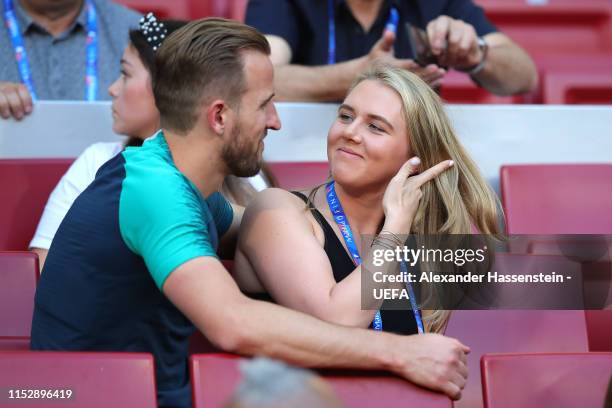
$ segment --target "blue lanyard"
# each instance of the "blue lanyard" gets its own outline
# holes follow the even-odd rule
[[[87,0],[86,4],[87,14],[86,63],[86,78],[85,76],[86,90],[85,99],[88,101],[96,101],[98,84],[97,69],[98,48],[96,14],[96,10],[92,2]],[[25,84],[29,91],[33,100],[37,100],[31,73],[31,69],[17,20],[15,16],[13,4],[13,0],[4,0],[4,18],[7,29],[13,45],[15,56],[22,82]]]
[[[353,234],[341,204],[336,194],[334,180],[326,185],[326,196],[329,207],[333,217],[339,228],[355,265],[361,265],[361,260],[358,249],[353,238]],[[424,328],[420,312],[417,305],[412,287],[410,282],[406,282],[407,289],[409,294],[411,305],[419,333],[424,333]],[[377,311],[372,324],[374,329],[378,331],[382,331],[382,318],[379,310]],[[407,272],[407,267],[403,261],[400,266],[401,272]]]
[[[329,31],[328,42],[328,64],[331,65],[336,63],[336,37],[335,14],[335,0],[328,0],[328,27]],[[390,14],[385,27],[385,30],[389,30],[396,34],[397,31],[397,27],[399,23],[399,12],[395,7],[391,7]]]
[[[405,285],[408,291],[411,306],[417,326],[419,334],[423,334],[425,332],[421,314],[418,306],[416,302],[416,297],[413,290],[412,286],[409,280],[407,278]],[[400,272],[407,275],[408,271],[405,261],[402,260],[400,263]]]

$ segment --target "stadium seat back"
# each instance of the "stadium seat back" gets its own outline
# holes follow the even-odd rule
[[[543,102],[547,104],[569,104],[608,105],[612,104],[612,76],[610,73],[610,66],[599,69],[592,68],[578,72],[548,72],[544,77]]]
[[[0,252],[0,350],[28,348],[34,304],[34,298],[38,276],[38,258],[35,254],[27,252]]]
[[[609,213],[612,206],[612,190],[610,186],[612,178],[612,164],[545,164],[541,165],[509,165],[501,167],[500,182],[503,206],[505,211],[507,232],[511,234],[612,234],[612,218]]]
[[[416,406],[424,408],[451,407],[451,401],[446,396],[423,389],[394,376],[382,374],[363,372],[323,372],[323,377],[327,380],[338,397],[348,407],[358,408],[362,407],[395,406],[401,401],[409,401],[411,406]],[[240,374],[238,366],[241,359],[225,354],[192,355],[190,363],[192,380],[194,408],[213,407],[219,407],[230,398],[240,379]]]
[[[117,0],[117,3],[121,4],[138,12],[144,15],[152,11],[158,19],[166,19],[189,20],[191,14],[190,9],[191,5],[189,0],[173,0],[170,2],[166,0]],[[206,1],[201,1],[202,3],[206,3]]]
[[[29,243],[32,238],[46,203],[51,192],[72,163],[73,159],[1,159],[0,164],[0,226],[0,251],[14,250],[19,251],[27,250]]]
[[[588,333],[589,350],[595,352],[612,352],[612,310],[586,310],[585,315]]]
[[[459,310],[452,312],[445,334],[459,340],[471,348],[468,358],[469,379],[461,399],[455,403],[455,408],[475,408],[483,406],[481,384],[479,376],[480,357],[487,353],[548,352],[588,352],[588,345],[584,312],[580,310]],[[495,265],[490,269],[503,273],[509,273],[529,267],[535,255],[508,254],[497,254]],[[546,264],[550,266],[561,266],[560,261],[570,273],[578,273],[580,264],[567,264],[562,257],[536,256],[548,260]],[[539,262],[531,267],[538,267],[544,264]]]
[[[571,0],[553,0],[534,2],[522,0],[477,0],[484,8],[487,16],[497,27],[524,48],[534,59],[546,55],[569,55],[573,58],[584,55],[608,53],[612,50],[612,35],[610,35],[612,27],[612,8],[609,1],[601,0],[582,0],[578,2]]]
[[[21,350],[30,350],[30,335],[27,336],[0,336],[0,351]]]
[[[609,213],[612,208],[612,164],[569,164],[567,165],[521,165],[503,166],[501,170],[501,180],[502,202],[505,210],[507,231],[511,234],[599,234],[612,235],[612,218]],[[611,247],[609,238],[601,236],[602,255],[607,251],[607,261],[593,262],[585,262],[582,266],[585,287],[590,295],[590,299],[596,298],[602,300],[601,304],[609,304],[612,294],[609,289],[611,280],[612,266],[609,260]],[[612,351],[612,311],[590,310],[585,312],[590,351]],[[534,241],[529,251],[533,253],[553,253],[560,250],[556,243]],[[577,251],[584,254],[589,249],[577,247]],[[601,289],[607,289],[604,293],[596,293]],[[580,246],[581,242],[576,242],[575,246]],[[591,242],[590,249],[594,248]]]
[[[157,407],[153,358],[150,354],[138,353],[50,352],[16,351],[18,352],[0,352],[0,382],[4,392],[9,388],[48,390],[64,390],[63,396],[67,395],[67,390],[71,390],[72,398],[63,400],[58,397],[44,405],[38,399],[35,404],[21,401],[13,405],[25,408],[35,406],[104,408],[111,407]]]
[[[541,408],[586,407],[604,407],[608,387],[612,373],[612,353],[585,353],[555,354],[542,354],[488,355],[483,356],[481,364],[483,383],[483,395],[486,408],[536,407]]]
[[[467,74],[456,71],[450,71],[443,77],[440,89],[440,95],[443,100],[448,103],[459,104],[519,104],[524,102],[524,98],[522,95],[506,96],[495,95],[474,83]]]

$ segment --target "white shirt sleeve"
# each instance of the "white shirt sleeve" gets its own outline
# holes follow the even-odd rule
[[[104,163],[123,150],[123,145],[120,141],[116,143],[97,143],[90,146],[78,157],[61,179],[49,197],[34,236],[28,247],[33,248],[49,249],[54,236],[57,231],[62,220],[75,200],[87,187],[93,181],[98,170]]]

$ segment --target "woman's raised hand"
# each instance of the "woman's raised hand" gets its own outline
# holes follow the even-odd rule
[[[405,163],[391,180],[385,192],[383,199],[383,206],[385,214],[385,224],[383,230],[397,234],[408,234],[422,195],[421,186],[438,176],[449,168],[455,163],[451,160],[445,160],[430,168],[419,173],[420,159],[414,156]]]

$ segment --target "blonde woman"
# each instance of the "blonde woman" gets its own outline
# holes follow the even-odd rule
[[[272,189],[259,194],[244,215],[235,264],[236,278],[242,287],[251,292],[267,291],[276,302],[337,324],[379,329],[404,334],[413,334],[421,331],[442,333],[450,315],[443,310],[425,311],[421,317],[419,311],[375,310],[381,305],[370,305],[372,310],[361,310],[361,268],[358,257],[367,257],[371,254],[354,254],[361,249],[362,235],[392,234],[469,234],[475,229],[484,234],[498,234],[497,199],[458,140],[438,96],[416,75],[391,67],[377,66],[357,79],[339,109],[337,117],[329,130],[327,148],[332,177],[326,183],[301,193]],[[340,228],[333,214],[340,214],[344,213],[349,228]]]

